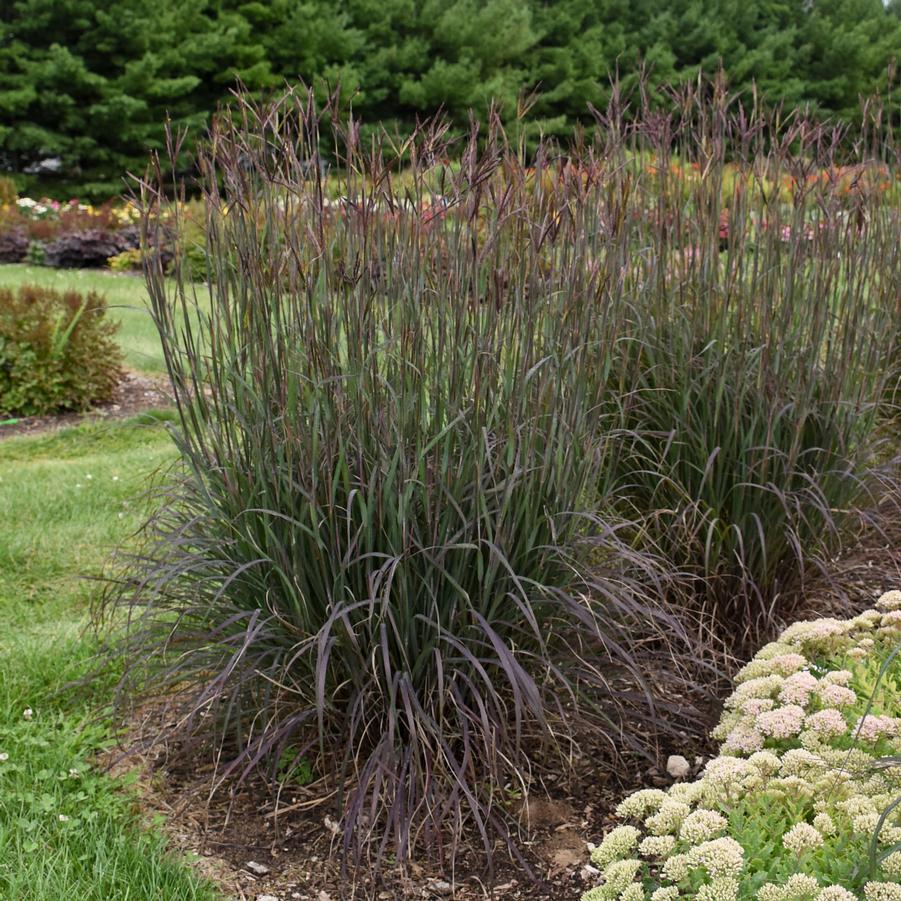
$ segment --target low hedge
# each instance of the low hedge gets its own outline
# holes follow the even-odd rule
[[[739,673],[714,737],[722,741],[720,751],[696,781],[675,783],[669,790],[645,789],[628,796],[616,810],[622,820],[590,854],[601,884],[582,894],[582,901],[672,901],[695,898],[705,901],[901,901],[901,617],[901,590],[884,594],[873,609],[845,622],[831,618],[798,623],[785,630],[777,641],[764,647]]]
[[[122,374],[122,353],[115,340],[118,325],[107,318],[105,298],[96,293],[82,294],[72,291],[60,292],[41,287],[25,285],[16,290],[0,289],[0,414],[25,416],[87,409],[94,405],[110,400]]]

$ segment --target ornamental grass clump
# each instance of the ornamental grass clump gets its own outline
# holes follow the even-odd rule
[[[895,472],[879,433],[899,267],[899,211],[871,186],[869,154],[821,126],[744,107],[718,90],[678,95],[671,116],[649,108],[626,117],[617,97],[594,131],[560,155],[548,145],[512,148],[496,120],[456,142],[435,122],[400,143],[384,137],[361,147],[359,124],[294,93],[259,109],[240,97],[197,154],[204,227],[159,176],[142,185],[142,258],[181,421],[174,433],[183,461],[111,599],[129,610],[122,648],[132,684],[168,696],[174,732],[218,747],[221,779],[295,759],[338,811],[346,849],[408,857],[422,847],[445,853],[470,825],[489,849],[498,834],[510,839],[512,795],[538,785],[545,766],[567,773],[585,734],[611,747],[651,742],[659,725],[636,656],[667,658],[688,632],[728,647],[775,627],[809,572],[851,540]],[[811,687],[796,679],[779,710],[756,725],[738,723],[732,744],[786,740],[804,717]],[[655,840],[688,812],[673,798],[656,820]],[[682,725],[680,693],[666,677],[670,725]],[[708,648],[699,640],[682,659],[695,664]],[[146,248],[174,248],[171,265]],[[842,158],[841,180],[820,177]],[[857,164],[862,188],[845,189]]]
[[[628,703],[641,725],[627,733],[637,745],[654,739],[655,721],[635,668],[634,644],[664,618],[634,587],[637,573],[650,585],[655,566],[597,515],[605,445],[598,423],[605,345],[598,340],[599,298],[623,259],[618,229],[599,230],[594,211],[563,178],[548,193],[539,193],[496,125],[459,148],[461,165],[434,168],[449,152],[440,129],[423,130],[402,147],[357,145],[357,128],[322,130],[312,99],[291,94],[260,110],[242,101],[233,117],[222,116],[199,156],[205,204],[209,283],[199,287],[179,256],[170,282],[158,257],[146,256],[148,286],[181,421],[173,433],[183,460],[146,529],[143,553],[129,562],[110,600],[130,610],[121,645],[132,685],[165,696],[178,710],[163,717],[175,738],[196,737],[216,749],[221,779],[299,759],[330,815],[338,817],[346,851],[407,861],[413,853],[446,853],[468,827],[491,856],[497,836],[509,839],[516,795],[534,788],[547,768],[566,775],[581,734],[615,748],[623,741],[619,708]],[[181,207],[164,216],[163,184],[144,184],[144,245],[161,246]],[[331,200],[323,189],[319,147],[330,142],[340,162],[341,200]],[[400,156],[407,166],[402,192],[395,191],[392,173]]]
[[[901,751],[901,671],[897,662],[901,628],[901,591],[890,591],[878,600],[876,607],[848,620],[825,619],[797,623],[760,651],[739,673],[714,736],[723,742],[719,756],[710,761],[698,781],[674,784],[669,790],[644,790],[627,797],[616,810],[625,823],[614,828],[591,853],[593,863],[602,870],[601,885],[583,893],[582,901],[624,898],[670,901],[690,898],[741,901],[899,901],[901,895],[901,810],[896,803],[901,787],[901,768],[894,766]]]
[[[803,592],[805,574],[826,572],[826,564],[857,531],[879,499],[897,492],[897,440],[886,443],[880,431],[880,405],[896,381],[898,287],[901,282],[901,211],[867,174],[876,167],[898,174],[897,159],[879,160],[891,147],[875,142],[852,145],[841,131],[790,116],[743,109],[736,98],[681,96],[678,113],[635,122],[632,135],[609,153],[620,165],[609,167],[619,195],[630,195],[631,255],[623,270],[632,312],[618,329],[620,391],[608,399],[620,411],[621,449],[608,487],[625,519],[642,523],[636,540],[654,549],[695,581],[694,597],[716,640],[740,644],[768,636]],[[852,187],[836,173],[856,172]]]

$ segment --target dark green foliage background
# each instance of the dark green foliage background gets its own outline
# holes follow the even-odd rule
[[[885,87],[887,67],[901,52],[901,0],[644,0],[142,0],[6,0],[0,4],[0,168],[16,172],[20,187],[57,196],[106,197],[121,191],[123,173],[143,169],[148,150],[162,147],[166,115],[180,126],[203,126],[239,76],[251,91],[263,91],[300,78],[321,87],[340,83],[361,118],[409,129],[416,120],[441,108],[462,125],[472,109],[481,114],[494,98],[509,117],[523,93],[540,90],[530,127],[561,135],[586,116],[589,103],[602,108],[608,100],[611,74],[618,72],[628,88],[645,62],[655,83],[678,82],[723,65],[734,90],[756,83],[769,99],[811,104],[821,112],[852,121],[861,98]],[[40,160],[60,159],[60,174],[27,174]]]

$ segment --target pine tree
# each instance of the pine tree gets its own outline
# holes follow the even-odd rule
[[[471,110],[482,116],[493,102],[510,122],[523,95],[536,96],[529,122],[532,130],[566,137],[577,123],[590,120],[589,105],[604,108],[615,76],[627,94],[644,74],[653,84],[682,82],[724,67],[732,89],[749,90],[753,83],[764,97],[792,105],[810,103],[821,115],[854,121],[861,96],[885,87],[888,64],[901,58],[901,0],[709,0],[152,0],[8,0],[0,5],[0,166],[59,194],[75,189],[94,197],[118,192],[125,172],[142,170],[150,150],[161,148],[167,115],[176,126],[202,130],[239,80],[250,91],[264,93],[301,79],[323,93],[340,84],[344,98],[364,121],[407,132],[418,120],[442,109],[458,127],[465,127]]]

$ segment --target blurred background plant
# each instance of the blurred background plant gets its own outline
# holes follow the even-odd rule
[[[32,285],[26,285],[16,289],[0,289],[0,410],[3,414],[29,416],[85,409],[110,399],[122,375],[122,353],[115,341],[116,325],[107,319],[105,298],[96,293],[63,292]]]
[[[10,263],[25,261],[62,268],[87,268],[106,267],[111,256],[138,246],[138,234],[135,225],[136,209],[128,204],[108,203],[97,207],[73,200],[63,204],[46,198],[40,201],[25,197],[14,198],[0,205],[0,261]]]

